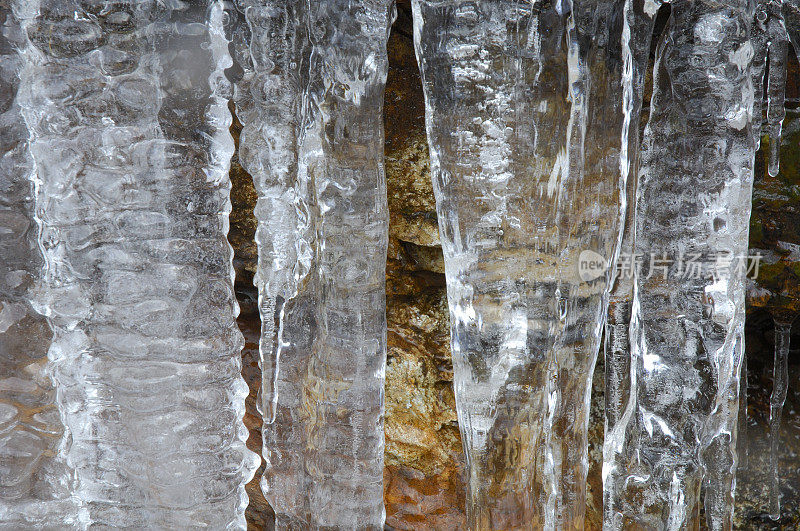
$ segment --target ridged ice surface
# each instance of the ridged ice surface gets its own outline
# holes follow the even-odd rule
[[[227,173],[234,145],[228,130],[231,120],[225,99],[231,91],[222,71],[231,64],[221,27],[222,9],[212,1],[193,2],[144,0],[133,3],[95,0],[18,0],[15,7],[28,36],[20,93],[23,114],[32,134],[30,146],[37,173],[35,203],[45,261],[43,293],[37,298],[55,333],[50,351],[57,391],[57,403],[67,431],[61,451],[76,477],[73,496],[81,507],[81,527],[244,529],[245,487],[259,459],[245,448],[246,431],[242,419],[247,388],[240,375],[242,338],[235,321],[238,310],[233,291],[232,251],[227,241],[230,184]]]
[[[633,297],[634,276],[638,263],[634,256],[634,230],[637,210],[636,195],[638,184],[640,141],[639,127],[642,109],[645,79],[658,5],[654,3],[644,3],[628,0],[623,3],[620,22],[622,26],[621,52],[625,66],[621,89],[623,93],[623,110],[626,115],[625,132],[627,136],[621,166],[626,178],[626,212],[619,255],[610,294],[608,311],[606,320],[604,352],[606,433],[610,432],[622,416],[630,395],[630,361],[631,357],[630,326]]]
[[[388,235],[388,216],[383,158],[383,92],[388,68],[386,45],[393,14],[393,0],[239,0],[235,3],[243,19],[234,32],[238,63],[244,68],[236,87],[237,114],[244,125],[239,151],[242,165],[253,177],[259,196],[257,204],[259,259],[257,276],[263,325],[261,347],[263,376],[262,403],[265,420],[263,432],[266,468],[261,487],[274,510],[278,529],[382,529],[385,516],[383,505],[383,389],[386,355],[385,284],[384,276]]]
[[[632,248],[644,258],[642,273],[635,278],[632,310],[629,397],[617,423],[607,432],[604,469],[605,495],[605,526],[610,529],[691,529],[699,526],[701,491],[705,493],[705,514],[710,529],[730,529],[732,519],[736,464],[736,439],[744,322],[744,270],[737,267],[747,255],[754,154],[752,61],[754,53],[751,31],[755,3],[744,0],[673,0],[671,18],[657,49],[651,115],[644,135]]]
[[[22,59],[18,51],[25,41],[20,25],[7,2],[0,2],[0,157],[0,529],[42,528],[53,529],[74,523],[75,513],[69,502],[69,474],[56,453],[63,429],[54,402],[54,391],[49,375],[47,354],[51,333],[44,318],[35,312],[30,304],[30,298],[36,289],[42,264],[41,254],[37,245],[30,174],[32,166],[28,150],[28,133],[16,102]]]
[[[584,525],[589,396],[608,293],[608,273],[601,270],[584,281],[579,275],[579,260],[598,258],[612,264],[617,247],[624,201],[626,129],[631,126],[623,110],[622,76],[629,66],[622,57],[621,1],[539,3],[508,1],[416,0],[414,6],[416,47],[424,84],[433,176],[447,276],[457,409],[468,466],[467,509],[470,529],[582,529]]]

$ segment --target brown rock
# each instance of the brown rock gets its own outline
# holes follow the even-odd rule
[[[412,295],[392,295],[388,301],[388,363],[386,377],[386,419],[385,424],[386,446],[385,495],[388,527],[396,529],[459,529],[464,527],[464,487],[461,479],[462,459],[452,387],[452,368],[449,351],[448,312],[443,282]],[[412,274],[408,276],[413,286],[416,282]]]
[[[430,167],[424,121],[424,99],[413,44],[413,34],[410,7],[406,1],[398,4],[398,17],[393,27],[388,46],[390,65],[385,97],[385,122],[386,128],[385,160],[390,218],[390,234],[400,240],[423,246],[434,246],[439,244],[436,210],[430,174]]]

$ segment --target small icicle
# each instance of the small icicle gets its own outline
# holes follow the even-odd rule
[[[770,499],[769,517],[774,520],[779,520],[781,511],[780,502],[780,482],[778,458],[778,448],[782,411],[786,399],[788,387],[788,360],[792,323],[794,316],[788,319],[775,316],[775,342],[773,388],[770,400],[770,466],[771,470]]]
[[[737,442],[738,452],[738,465],[739,469],[743,469],[748,466],[749,456],[749,446],[747,434],[748,432],[748,402],[747,391],[749,383],[748,380],[748,368],[746,351],[742,353],[742,365],[740,379],[740,395]]]
[[[779,169],[782,126],[785,115],[785,93],[788,50],[788,35],[782,11],[783,0],[770,0],[768,8],[768,19],[767,24],[768,42],[769,72],[767,82],[767,119],[770,144],[769,164],[768,171],[770,176],[774,177],[778,175]]]

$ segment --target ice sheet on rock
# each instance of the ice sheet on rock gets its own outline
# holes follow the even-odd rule
[[[262,319],[261,357],[263,378],[262,397],[265,470],[261,488],[275,511],[278,529],[382,529],[385,517],[383,505],[383,386],[386,357],[385,264],[388,235],[388,214],[383,159],[382,102],[388,66],[386,46],[394,11],[393,0],[326,0],[315,2],[298,0],[236,1],[242,20],[234,30],[235,56],[243,71],[234,91],[237,113],[244,126],[239,147],[241,164],[253,177],[259,197],[257,205],[259,260],[257,275]]]
[[[651,115],[645,132],[637,195],[634,251],[645,258],[645,267],[635,278],[631,330],[631,359],[630,398],[607,444],[604,468],[606,527],[617,530],[632,527],[678,529],[699,526],[701,489],[705,491],[705,513],[710,529],[730,529],[733,509],[740,371],[743,357],[744,275],[741,258],[746,257],[755,146],[752,126],[753,92],[751,61],[754,53],[750,30],[754,15],[753,3],[745,1],[681,0],[671,2],[671,17],[657,50]],[[709,264],[696,276],[696,264]]]
[[[22,59],[18,51],[25,41],[20,25],[7,2],[0,2],[0,151],[0,529],[45,528],[75,525],[76,510],[69,503],[69,474],[63,461],[56,455],[63,428],[55,404],[47,354],[51,333],[44,318],[35,312],[29,302],[39,280],[42,258],[37,244],[30,176],[32,165],[28,149],[28,134],[16,100]]]
[[[244,399],[248,391],[240,373],[242,338],[235,321],[238,309],[233,291],[232,251],[226,239],[230,206],[228,168],[234,145],[228,129],[232,119],[225,103],[231,92],[222,70],[232,64],[222,30],[222,7],[216,2],[136,2],[56,0],[17,0],[15,7],[28,36],[19,98],[31,136],[31,151],[36,168],[36,214],[40,226],[39,243],[45,255],[43,294],[37,298],[55,333],[50,350],[59,409],[68,434],[60,450],[76,474],[73,497],[81,506],[81,526],[103,527],[244,529],[245,483],[253,476],[259,458],[245,448]]]
[[[625,185],[621,170],[623,129],[632,125],[623,110],[622,78],[627,67],[622,58],[622,1],[533,3],[502,1],[417,0],[413,3],[416,44],[426,98],[426,116],[433,177],[447,277],[458,414],[469,471],[467,507],[470,529],[582,528],[584,520],[589,395],[608,294],[608,270],[581,279],[578,265],[581,254],[613,264],[618,244]]]

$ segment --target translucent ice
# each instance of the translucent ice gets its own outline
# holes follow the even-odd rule
[[[240,163],[252,174],[259,197],[257,204],[259,259],[257,276],[262,320],[261,358],[263,375],[262,404],[265,421],[263,432],[266,467],[261,488],[275,511],[277,529],[383,529],[383,389],[386,358],[385,273],[388,215],[383,159],[383,96],[388,66],[386,46],[394,11],[393,0],[237,0],[236,5],[245,21],[234,29],[236,56],[244,71],[236,87],[237,113],[244,126],[240,144]]]
[[[778,448],[782,413],[788,390],[788,360],[793,317],[791,318],[775,318],[775,345],[773,379],[773,389],[770,401],[770,470],[771,474],[770,491],[770,505],[769,512],[772,519],[779,520],[781,512],[780,475],[778,459]]]
[[[782,0],[759,0],[752,29],[752,41],[754,54],[752,66],[755,99],[754,104],[754,132],[759,143],[762,130],[762,122],[766,123],[769,142],[769,161],[768,170],[770,175],[777,176],[779,169],[779,155],[783,121],[785,117],[785,93],[788,46],[788,36],[784,20]],[[766,109],[766,121],[762,115]]]
[[[48,371],[50,367],[47,356],[51,333],[44,318],[34,311],[29,301],[36,288],[42,261],[36,238],[30,175],[32,167],[28,149],[28,133],[16,102],[22,59],[18,50],[25,42],[19,22],[5,2],[0,2],[0,144],[0,529],[49,528],[74,524],[76,513],[69,503],[69,476],[63,462],[55,456],[63,430],[54,401],[54,394]]]
[[[44,290],[38,300],[55,333],[49,355],[54,367],[57,403],[68,433],[60,450],[77,477],[72,497],[81,505],[81,526],[144,528],[244,528],[245,484],[253,474],[259,458],[244,447],[247,433],[242,421],[247,387],[240,376],[242,338],[235,321],[238,310],[233,291],[232,251],[226,239],[230,206],[228,168],[233,149],[227,105],[230,89],[222,70],[232,64],[222,30],[222,7],[215,1],[192,2],[148,0],[130,3],[108,0],[17,0],[15,9],[27,34],[19,98],[31,136],[30,148],[36,168],[36,215],[40,226],[39,243],[45,255]]]
[[[636,192],[638,183],[640,138],[639,131],[646,70],[650,53],[652,34],[658,7],[630,0],[623,3],[622,20],[622,55],[625,66],[623,85],[623,108],[626,118],[622,170],[625,176],[626,188],[625,193],[626,215],[623,228],[621,245],[610,296],[605,331],[605,391],[606,433],[611,433],[624,412],[630,393],[630,365],[631,351],[629,330],[631,318],[634,273],[641,263],[634,256],[633,242],[636,211]],[[609,437],[607,441],[612,442],[614,437]],[[608,449],[613,452],[613,445]]]
[[[589,395],[609,289],[607,264],[614,262],[622,219],[627,168],[628,130],[633,122],[632,95],[621,90],[623,76],[630,75],[632,58],[622,55],[621,1],[531,2],[443,0],[415,0],[415,43],[426,96],[428,137],[447,278],[458,415],[468,466],[468,516],[470,529],[582,529],[584,524]]]
[[[747,1],[683,0],[671,2],[671,17],[657,50],[651,115],[644,135],[632,249],[646,261],[642,271],[634,276],[631,331],[630,394],[613,430],[607,434],[604,470],[606,528],[682,529],[699,527],[701,490],[705,490],[705,513],[710,529],[729,529],[731,525],[736,459],[736,441],[741,367],[743,354],[744,282],[755,147],[752,116],[754,98],[751,65],[754,52],[751,31],[755,3]]]

